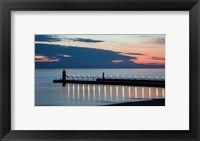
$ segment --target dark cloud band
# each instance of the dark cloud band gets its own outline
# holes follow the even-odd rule
[[[89,39],[83,38],[71,38],[63,37],[61,38],[60,36],[46,35],[35,35],[35,41],[40,42],[56,42],[63,41],[78,42],[93,43],[97,43],[104,42],[106,41],[100,40]]]
[[[153,60],[165,60],[165,58],[161,57],[152,57]]]
[[[91,39],[79,38],[75,38],[73,39],[74,38],[70,39],[75,42],[83,42],[90,43],[94,43],[105,42],[102,40],[97,40]]]

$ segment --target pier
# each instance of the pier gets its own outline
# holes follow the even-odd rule
[[[144,78],[144,77],[140,78],[134,77],[136,78],[129,78],[131,77],[125,78],[123,75],[120,79],[119,76],[113,77],[106,77],[104,72],[102,73],[102,77],[100,76],[96,77],[93,75],[94,76],[87,75],[89,76],[83,76],[77,75],[79,76],[71,75],[73,76],[66,75],[66,71],[64,70],[63,69],[62,75],[62,79],[57,79],[53,80],[53,83],[62,83],[64,87],[66,83],[84,84],[98,84],[113,85],[117,85],[134,86],[140,86],[157,87],[165,87],[165,81],[164,79],[160,79],[156,78],[157,79],[148,78]]]

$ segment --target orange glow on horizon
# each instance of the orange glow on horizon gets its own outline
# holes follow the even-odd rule
[[[150,64],[157,65],[165,65],[165,59],[156,60],[151,57],[145,56],[140,56],[142,57],[138,57],[137,59],[130,59],[130,61],[136,64],[140,64],[149,65],[147,64],[152,65]]]

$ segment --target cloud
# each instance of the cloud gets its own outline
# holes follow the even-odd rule
[[[137,39],[142,39],[141,43],[150,44],[165,44],[165,34],[160,34],[156,35],[136,35],[135,37],[139,38]]]
[[[66,58],[71,57],[70,55],[64,55],[62,56]]]
[[[62,39],[55,36],[49,35],[35,35],[35,41],[40,42],[57,42],[62,40]]]
[[[160,44],[165,44],[165,37],[160,37],[156,39],[155,38],[155,43]]]
[[[165,36],[165,34],[137,34],[139,35],[135,35],[135,37],[142,38],[156,38],[160,36],[161,38],[161,36]]]
[[[70,55],[64,54],[58,54],[56,55],[61,56],[67,58],[72,57]]]
[[[163,57],[152,57],[153,60],[165,60],[165,58]]]
[[[133,55],[145,55],[147,54],[137,53],[126,53],[124,54]]]
[[[59,45],[45,44],[41,44],[37,43],[36,45],[35,43],[35,57],[36,55],[35,63],[35,67],[38,68],[163,68],[164,66],[163,64],[159,65],[149,64],[136,63],[133,61],[137,61],[137,57],[132,56],[132,57],[123,55],[113,51],[99,49],[83,47],[75,46],[66,46],[64,47]]]
[[[92,39],[78,38],[71,38],[69,39],[75,42],[83,42],[90,43],[94,43],[105,42],[102,40],[96,40]]]
[[[40,55],[36,55],[35,58],[35,62],[58,62],[59,60],[60,59],[53,58],[49,58],[45,56]]]
[[[134,59],[134,57],[126,56],[122,55],[117,52],[105,50],[91,48],[74,46],[70,46],[64,47],[59,45],[39,44],[35,44],[35,52],[36,56],[46,56],[41,58],[37,57],[36,58],[35,64],[36,68],[128,68],[147,67],[143,65],[141,65],[135,64],[129,61],[130,59]]]
[[[134,57],[135,58],[130,59],[129,61],[133,63],[135,63],[135,59],[136,60],[138,59]]]
[[[159,63],[145,63],[145,65],[163,65],[165,64]]]
[[[165,37],[155,37],[153,38],[149,38],[148,40],[144,41],[143,42],[143,43],[150,44],[165,44]]]
[[[122,60],[112,60],[113,63],[121,63],[125,61]]]
[[[67,36],[53,35],[35,35],[35,41],[38,42],[57,42],[64,41],[75,42],[79,42],[92,43],[96,43],[105,42],[102,40],[89,39],[85,38],[68,38]]]

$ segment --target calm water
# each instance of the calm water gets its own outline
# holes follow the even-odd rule
[[[35,105],[38,106],[84,106],[105,105],[126,102],[131,102],[144,100],[148,100],[154,98],[161,98],[165,97],[165,88],[149,87],[131,86],[111,85],[77,84],[68,84],[64,87],[58,83],[53,83],[53,79],[60,79],[61,77],[62,69],[36,69],[35,74]],[[157,79],[164,79],[164,73],[165,75],[164,69],[67,69],[67,75],[71,75],[71,79],[83,79],[82,76],[84,76],[84,79],[93,79],[102,75],[103,71],[107,77],[112,78],[123,78],[130,79],[128,78]],[[76,77],[79,76],[79,78]]]

